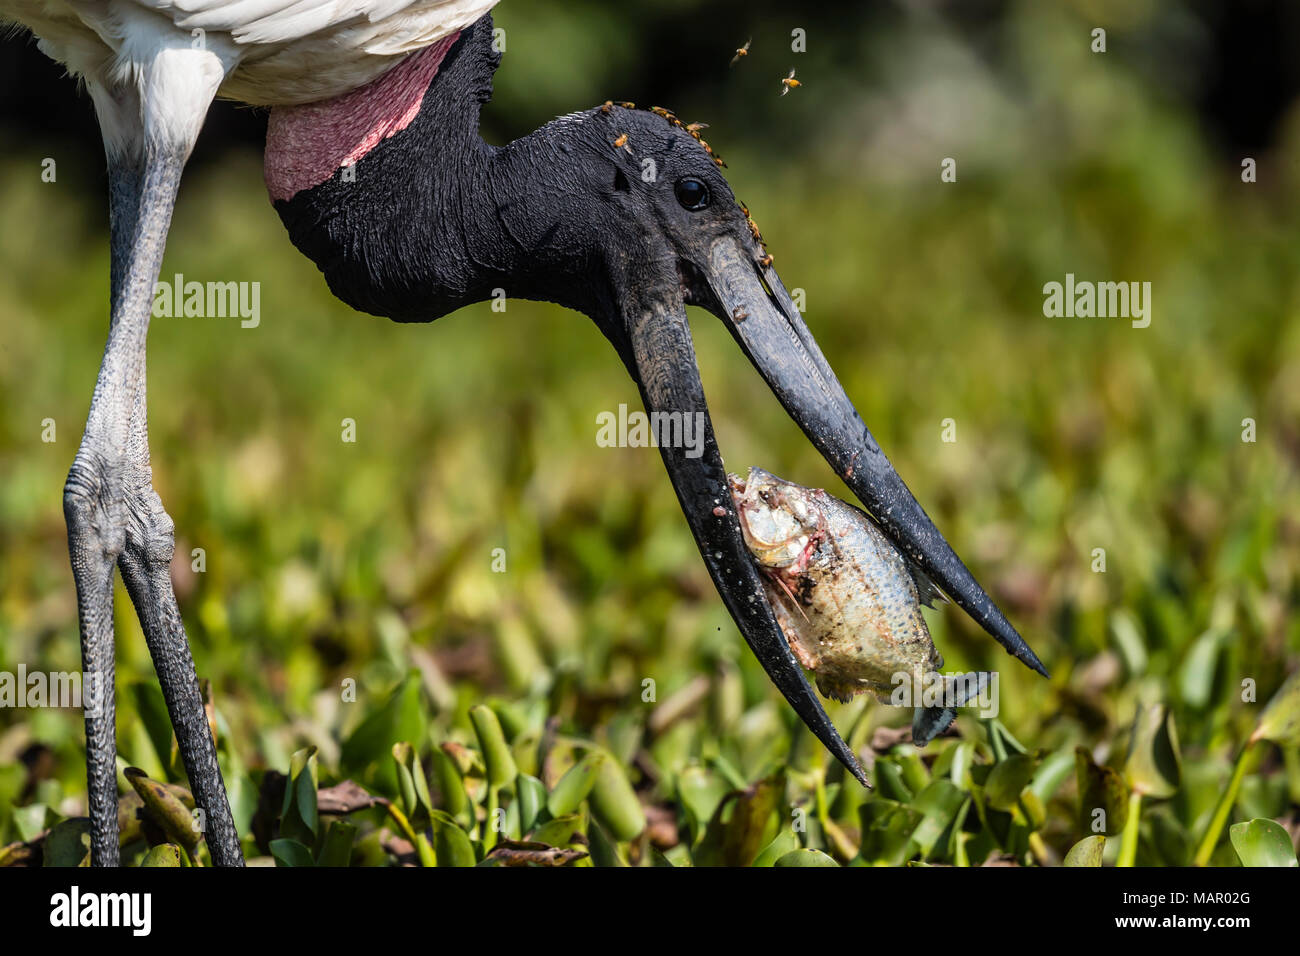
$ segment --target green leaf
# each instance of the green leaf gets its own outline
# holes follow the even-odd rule
[[[1249,867],[1300,867],[1294,847],[1286,830],[1274,821],[1266,819],[1255,819],[1232,825],[1229,830],[1231,843],[1243,865]]]
[[[1105,842],[1105,836],[1099,834],[1087,837],[1074,844],[1066,855],[1062,865],[1069,867],[1101,867]]]
[[[896,802],[878,798],[860,805],[859,812],[862,836],[858,857],[854,861],[871,865],[901,865],[907,858],[911,844],[911,836],[923,819],[923,814],[917,810]]]
[[[496,713],[485,705],[480,704],[470,708],[469,715],[483,755],[489,784],[498,788],[507,786],[513,782],[518,772],[516,764]]]
[[[910,840],[919,850],[923,859],[928,858],[934,848],[946,834],[950,834],[954,825],[959,826],[964,816],[961,812],[969,797],[946,779],[935,779],[918,794],[912,805],[913,809],[924,815],[912,832]]]
[[[434,845],[438,867],[474,867],[477,862],[475,851],[468,835],[451,816],[443,811],[435,810],[432,815],[432,822],[435,836]]]
[[[774,816],[785,789],[784,774],[778,774],[767,778],[748,788],[731,792],[720,802],[708,824],[705,835],[693,853],[695,866],[749,866],[777,824]]]
[[[324,867],[347,867],[350,863],[352,847],[358,830],[356,826],[344,820],[336,820],[326,829],[321,848],[315,864]]]
[[[703,836],[708,823],[718,806],[730,790],[724,779],[715,772],[697,765],[683,767],[677,778],[677,795],[685,811],[693,841]]]
[[[624,867],[628,865],[619,852],[617,845],[613,837],[597,822],[593,821],[588,828],[588,837],[591,860],[595,867]]]
[[[790,852],[782,856],[775,862],[774,867],[839,867],[833,858],[821,851],[807,848],[802,848]]]
[[[582,833],[582,821],[579,814],[570,814],[550,820],[533,830],[529,837],[533,841],[554,846],[568,846],[573,844],[575,835]]]
[[[600,765],[588,798],[593,817],[619,842],[632,840],[644,830],[646,825],[645,814],[639,799],[622,767],[611,754],[606,753],[606,758]]]
[[[270,841],[269,847],[277,867],[311,867],[315,865],[309,848],[300,842],[295,840],[283,838]]]
[[[992,768],[984,785],[985,797],[989,805],[997,809],[1009,811],[1016,809],[1022,791],[1028,786],[1038,768],[1040,761],[1038,755],[1022,753],[1013,753]]]
[[[71,818],[56,824],[45,837],[43,851],[44,867],[76,867],[89,866],[90,850],[90,822],[88,818]]]
[[[156,755],[159,766],[169,769],[172,765],[173,731],[164,696],[159,684],[155,681],[136,681],[131,684],[130,691],[135,708]]]
[[[1278,744],[1293,746],[1300,745],[1300,669],[1287,678],[1266,707],[1251,738],[1251,742],[1262,739],[1266,739]]]
[[[395,741],[409,741],[418,748],[425,740],[426,720],[418,673],[414,672],[401,681],[381,706],[367,716],[342,745],[339,761],[345,771],[359,771],[391,755],[391,744]],[[386,780],[393,777],[389,770]]]
[[[526,833],[533,829],[542,813],[547,809],[547,796],[544,784],[536,777],[521,773],[515,781],[516,799],[514,805],[517,809],[520,833]]]
[[[442,748],[436,747],[432,750],[430,758],[442,808],[464,826],[472,825],[473,813],[463,779],[456,763]]]
[[[1110,767],[1097,765],[1087,749],[1081,746],[1076,748],[1076,769],[1079,798],[1078,823],[1080,830],[1092,833],[1098,820],[1097,811],[1103,812],[1101,833],[1108,836],[1118,835],[1123,829],[1128,813],[1128,789],[1121,775]]]
[[[1139,705],[1133,724],[1125,770],[1128,783],[1131,789],[1146,796],[1163,799],[1175,794],[1181,784],[1182,775],[1181,758],[1173,716],[1161,703],[1148,706]]]
[[[164,831],[170,839],[191,852],[197,847],[201,834],[194,815],[177,796],[162,783],[152,780],[139,768],[129,767],[124,772],[130,784],[142,800],[149,815]]]
[[[588,796],[607,757],[603,751],[593,750],[587,754],[561,777],[547,799],[547,807],[551,816],[559,818],[574,813]]]
[[[786,854],[800,847],[799,835],[795,833],[792,827],[787,827],[782,829],[772,841],[760,851],[751,865],[755,867],[773,867],[777,860]]]
[[[393,745],[392,750],[397,772],[398,782],[399,804],[414,829],[423,829],[427,826],[433,805],[422,764],[415,750],[409,743],[400,742]]]
[[[151,868],[181,867],[181,849],[176,844],[164,843],[150,849],[141,860],[140,866]]]
[[[314,845],[319,823],[317,808],[317,770],[316,747],[312,746],[298,751],[292,755],[282,808],[279,833],[281,837],[298,841],[306,845]]]

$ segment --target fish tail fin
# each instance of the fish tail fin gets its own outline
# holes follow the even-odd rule
[[[915,707],[912,728],[913,744],[918,747],[923,747],[950,727],[955,719],[958,707],[964,706],[984,692],[988,684],[988,674],[984,672],[973,672],[963,675],[944,675],[945,689],[944,701],[952,701],[954,706]]]
[[[915,708],[912,726],[912,737],[914,745],[918,747],[925,747],[928,743],[948,729],[955,720],[957,713],[955,708],[945,707],[931,707],[929,708]]]

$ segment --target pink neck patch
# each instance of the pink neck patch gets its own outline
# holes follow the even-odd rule
[[[354,164],[383,140],[405,128],[416,118],[424,95],[440,67],[445,55],[460,35],[456,32],[413,54],[371,82],[338,98],[305,105],[273,108],[269,116],[264,164],[265,181],[272,201],[287,200],[299,192],[325,182],[340,168]]]

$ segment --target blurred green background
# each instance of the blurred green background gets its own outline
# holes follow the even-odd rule
[[[1300,114],[1284,75],[1256,88],[1232,76],[1220,7],[1159,1],[830,6],[809,16],[787,5],[694,2],[605,4],[506,0],[496,11],[508,44],[484,134],[499,142],[607,97],[660,104],[701,122],[767,239],[785,285],[806,290],[807,321],[877,439],[941,529],[1054,674],[1048,682],[1018,666],[956,609],[926,613],[949,668],[1001,670],[1001,722],[1028,748],[1061,753],[1080,745],[1117,764],[1139,701],[1164,701],[1175,713],[1188,782],[1164,811],[1189,835],[1201,829],[1263,704],[1297,663],[1300,584],[1300,285]],[[362,701],[380,699],[413,667],[422,675],[423,706],[447,735],[469,738],[464,708],[485,697],[544,702],[570,733],[604,739],[612,720],[651,721],[641,681],[655,679],[660,703],[704,676],[708,689],[686,699],[684,760],[731,752],[747,781],[782,763],[839,777],[752,660],[705,574],[655,450],[596,447],[596,415],[638,397],[612,350],[586,318],[541,304],[475,305],[431,325],[399,325],[349,311],[288,241],[261,183],[258,111],[219,107],[181,192],[162,275],[261,282],[261,326],[242,330],[237,319],[157,318],[150,339],[150,432],[156,485],[177,526],[177,591],[200,675],[211,680],[223,728],[222,755],[246,821],[257,776],[312,743],[328,767],[366,710],[339,702],[340,681],[355,678]],[[107,329],[108,262],[102,154],[86,140],[90,103],[50,66],[51,83],[8,91],[0,136],[0,668],[78,669],[76,610],[60,490],[80,437]],[[733,471],[758,464],[790,479],[849,495],[788,418],[716,320],[695,310],[692,327],[723,454]],[[84,813],[83,729],[77,711],[0,709],[0,766],[9,766],[13,806]],[[1044,318],[1042,286],[1069,273],[1090,280],[1150,281],[1155,305],[1149,329],[1122,320]],[[118,734],[126,758],[150,769],[133,686],[154,676],[133,610],[118,589]],[[1236,817],[1296,818],[1295,750],[1270,755],[1247,782]],[[903,712],[860,701],[827,709],[864,750],[876,725],[905,725]],[[1059,853],[1084,834],[1064,812],[1043,830]],[[29,836],[11,816],[0,816],[0,843]],[[794,65],[804,86],[781,98],[779,80]],[[673,803],[640,768],[645,800]],[[732,50],[753,35],[752,55],[730,70]],[[1089,51],[1093,27],[1108,29],[1106,54]],[[789,51],[793,28],[808,29],[807,53]],[[939,181],[944,157],[957,159],[957,183]],[[1258,161],[1258,183],[1241,182],[1244,156]],[[1273,24],[1256,41],[1296,45]],[[43,158],[57,160],[57,183],[41,182]],[[342,419],[356,420],[356,443],[340,441]],[[47,104],[45,128],[32,126],[32,103]],[[1257,703],[1242,702],[1242,680],[1257,682]],[[206,551],[206,572],[190,571],[193,548]],[[492,573],[494,548],[505,548],[507,572]],[[57,441],[42,442],[43,419],[55,420]],[[956,442],[941,441],[944,419],[955,421]],[[1055,797],[1072,806],[1072,779]]]

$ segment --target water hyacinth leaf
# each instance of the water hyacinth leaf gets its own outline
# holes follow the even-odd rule
[[[587,834],[589,843],[591,863],[597,867],[624,867],[628,866],[619,851],[614,838],[597,822],[593,820]]]
[[[1295,746],[1300,745],[1300,669],[1288,677],[1267,705],[1251,738],[1251,743],[1263,739],[1282,745]]]
[[[901,865],[907,858],[912,835],[924,817],[920,812],[906,805],[883,799],[877,799],[860,805],[859,812],[862,836],[857,862],[873,865]]]
[[[784,776],[778,775],[761,781],[753,786],[731,792],[720,802],[708,824],[704,837],[693,852],[693,858],[697,866],[749,866],[777,823],[774,815],[785,788]]]
[[[197,845],[200,837],[199,829],[191,812],[165,785],[149,778],[141,769],[130,767],[125,772],[128,781],[142,800],[149,815],[172,840],[192,852]]]
[[[1145,672],[1147,664],[1146,642],[1143,637],[1137,620],[1131,612],[1122,608],[1113,612],[1110,622],[1110,630],[1118,650],[1130,675],[1139,676]]]
[[[923,815],[910,836],[912,844],[920,851],[922,859],[927,858],[945,835],[951,832],[952,827],[959,826],[969,797],[945,779],[936,779],[917,795],[912,807]]]
[[[314,844],[319,822],[317,803],[317,769],[316,748],[312,746],[295,752],[290,759],[289,777],[286,783],[281,815],[280,836],[310,845]]]
[[[1295,867],[1300,866],[1291,838],[1285,829],[1274,821],[1266,819],[1254,819],[1248,822],[1237,823],[1230,827],[1229,834],[1232,846],[1244,867]]]
[[[802,848],[790,852],[779,858],[773,866],[778,867],[835,867],[839,866],[833,858],[818,849]]]
[[[159,764],[163,767],[173,767],[173,731],[164,696],[158,683],[151,681],[136,681],[131,684],[130,690],[134,706],[151,743]]]
[[[45,867],[88,867],[90,863],[90,822],[88,818],[71,818],[60,822],[50,829],[44,840],[43,853]]]
[[[181,848],[174,844],[166,843],[151,848],[140,861],[140,867],[157,868],[173,867],[178,868],[182,866],[181,857]]]
[[[547,809],[547,796],[544,785],[535,777],[521,773],[516,780],[516,799],[513,806],[517,808],[520,832],[525,833],[533,829],[541,815]]]
[[[426,718],[418,672],[411,672],[394,689],[385,702],[367,716],[343,743],[340,753],[340,762],[343,770],[358,771],[391,755],[391,742],[405,740],[419,748],[425,738]],[[387,764],[383,778],[391,791],[396,783],[391,766]]]
[[[989,805],[999,810],[1010,811],[1017,807],[1022,791],[1028,786],[1041,762],[1036,754],[1014,753],[996,764],[989,773],[984,785],[985,798]]]
[[[761,850],[755,858],[751,866],[756,867],[773,867],[777,860],[786,854],[800,847],[800,837],[791,827],[784,827],[768,845]]]
[[[14,808],[12,812],[12,816],[19,838],[26,843],[33,840],[43,831],[47,828],[47,819],[50,814],[48,809],[44,804],[34,803],[27,806]]]
[[[277,867],[311,867],[315,865],[310,849],[305,845],[297,840],[282,838],[270,841],[269,848],[274,859]]]
[[[438,793],[438,804],[462,825],[469,826],[472,822],[472,809],[459,768],[450,756],[441,748],[433,748],[430,758]]]
[[[1105,837],[1099,834],[1084,838],[1073,845],[1067,853],[1062,865],[1068,867],[1102,867],[1103,854],[1105,845]]]
[[[1118,835],[1122,830],[1127,819],[1128,809],[1128,789],[1122,777],[1113,768],[1097,765],[1087,749],[1081,746],[1076,748],[1076,769],[1079,798],[1078,825],[1083,832],[1098,832],[1108,836]]]
[[[1158,811],[1147,815],[1149,820],[1150,840],[1164,865],[1182,867],[1188,865],[1191,859],[1194,842],[1190,833],[1172,813]]]
[[[553,846],[570,846],[574,841],[574,837],[582,834],[582,820],[580,815],[574,813],[550,820],[534,829],[530,836],[532,841]]]
[[[900,803],[910,803],[916,793],[907,785],[902,769],[897,761],[891,754],[877,759],[875,766],[875,777],[874,782],[881,797]]]
[[[1180,697],[1186,705],[1196,710],[1202,710],[1210,703],[1218,658],[1228,632],[1212,626],[1198,637],[1187,654],[1179,671],[1178,683]]]
[[[558,818],[573,814],[587,797],[595,783],[601,767],[607,758],[603,751],[591,751],[565,773],[556,784],[547,799],[547,808],[551,816]]]
[[[483,778],[486,771],[482,756],[480,753],[454,741],[445,741],[440,745],[440,749],[453,763],[458,773],[463,779],[473,777]]]
[[[428,825],[429,815],[433,808],[433,803],[428,787],[428,783],[420,760],[415,750],[409,743],[402,742],[393,745],[392,751],[396,765],[401,806],[412,826],[420,830]]]
[[[1075,756],[1072,750],[1067,746],[1054,751],[1043,759],[1029,786],[1029,788],[1041,803],[1046,803],[1056,792],[1059,787],[1071,774],[1075,767]]]
[[[1161,703],[1147,706],[1139,705],[1132,728],[1125,772],[1129,786],[1134,792],[1161,799],[1171,797],[1178,789],[1182,780],[1181,757],[1173,715]]]
[[[449,814],[435,809],[432,815],[432,822],[435,836],[434,850],[438,867],[472,867],[476,865],[477,859],[472,843],[468,835]]]
[[[484,760],[489,785],[496,788],[508,786],[513,782],[517,774],[517,767],[496,713],[485,705],[477,705],[469,709],[469,714]]]
[[[589,803],[593,816],[610,834],[617,842],[631,841],[645,829],[646,821],[644,809],[623,768],[613,756],[606,753],[606,759],[601,762],[589,795]]]
[[[343,820],[334,822],[326,829],[320,850],[317,856],[316,865],[324,867],[347,867],[350,863],[352,849],[358,829],[355,825]]]
[[[687,821],[694,839],[702,837],[709,821],[729,791],[726,781],[718,774],[702,766],[692,765],[683,768],[677,778],[677,796],[686,813]]]

